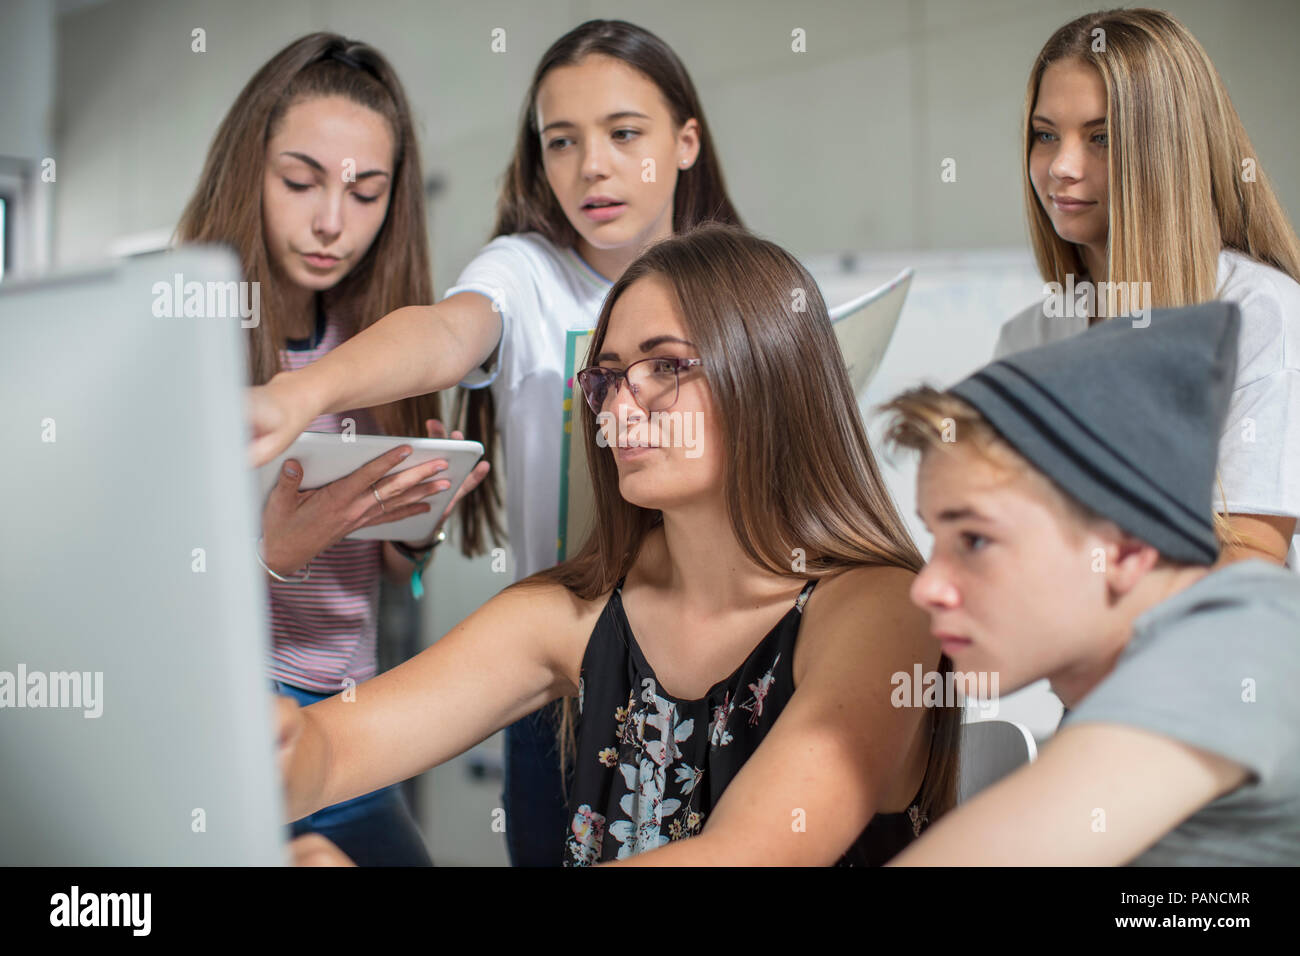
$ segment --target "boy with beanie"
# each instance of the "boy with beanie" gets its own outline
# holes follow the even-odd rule
[[[1219,552],[1212,519],[1215,466],[1234,374],[1240,318],[1235,304],[1213,303],[1151,313],[1149,327],[1106,321],[1075,337],[994,361],[946,392],[913,388],[883,407],[894,414],[888,438],[897,446],[921,450],[917,510],[935,536],[932,557],[912,586],[913,601],[931,614],[932,632],[961,674],[997,673],[1003,693],[1046,677],[1068,712],[1040,757],[949,813],[896,859],[894,864],[1145,865],[1295,865],[1300,863],[1300,585],[1294,573],[1256,558],[1211,570]]]

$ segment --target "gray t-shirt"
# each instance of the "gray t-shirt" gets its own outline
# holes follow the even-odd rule
[[[1300,865],[1300,583],[1294,574],[1262,560],[1247,560],[1217,570],[1138,617],[1133,634],[1112,671],[1062,721],[1061,728],[1087,722],[1120,724],[1150,731],[1232,760],[1254,774],[1242,786],[1202,807],[1137,858],[1132,865]]]

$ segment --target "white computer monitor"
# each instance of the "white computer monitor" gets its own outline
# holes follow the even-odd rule
[[[271,696],[265,670],[269,638],[266,588],[253,552],[260,517],[247,458],[244,392],[249,319],[230,311],[230,290],[242,277],[232,252],[195,246],[72,275],[0,287],[0,541],[0,738],[0,865],[276,865],[286,862],[281,791],[275,761]]]

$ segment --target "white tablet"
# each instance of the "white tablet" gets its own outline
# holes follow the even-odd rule
[[[429,512],[390,522],[363,527],[345,536],[349,539],[421,541],[430,537],[441,515],[483,454],[482,444],[471,441],[338,433],[304,432],[285,452],[258,470],[260,501],[265,504],[286,460],[292,458],[303,466],[303,478],[299,486],[304,491],[321,487],[347,475],[400,445],[411,445],[412,453],[386,474],[391,475],[433,460],[444,459],[449,467],[434,476],[433,481],[449,480],[449,489],[420,500],[432,508]]]

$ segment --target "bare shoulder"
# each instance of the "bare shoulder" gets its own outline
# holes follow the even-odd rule
[[[871,667],[881,655],[892,660],[900,655],[914,660],[918,654],[938,660],[938,647],[929,634],[928,616],[911,602],[910,593],[916,574],[908,569],[892,566],[861,566],[849,569],[821,580],[807,603],[794,663],[796,682],[800,680],[810,666],[824,660],[834,661],[846,668]]]
[[[901,611],[916,610],[910,599],[910,589],[917,576],[913,571],[895,566],[857,566],[825,578],[819,582],[808,605],[808,611],[831,620],[863,613],[887,613],[897,610]]]
[[[540,578],[525,580],[502,591],[494,600],[503,604],[512,618],[525,622],[542,641],[544,652],[554,671],[567,679],[569,693],[576,695],[581,665],[591,634],[609,599],[609,592],[590,600],[585,599],[557,582]]]
[[[536,577],[519,582],[503,590],[493,601],[508,604],[512,615],[524,615],[535,624],[557,633],[564,633],[589,620],[592,626],[608,598],[608,593],[590,601],[583,598],[558,582]]]

